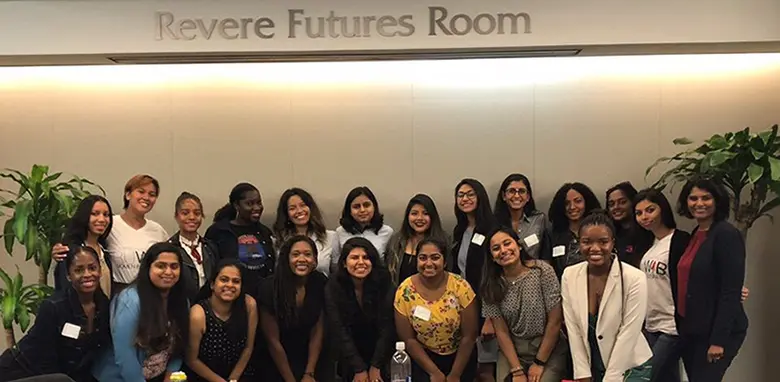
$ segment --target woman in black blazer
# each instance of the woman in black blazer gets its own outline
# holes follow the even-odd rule
[[[678,325],[681,336],[683,359],[690,382],[714,382],[721,381],[727,369],[737,354],[745,338],[748,325],[748,320],[740,300],[745,271],[745,242],[739,231],[726,220],[729,214],[729,196],[721,184],[709,179],[694,179],[685,184],[678,199],[678,214],[695,219],[698,223],[684,252],[677,261],[675,281],[677,289],[675,301]]]
[[[454,210],[457,222],[453,232],[454,247],[451,253],[453,260],[453,272],[464,277],[478,297],[482,278],[484,260],[488,252],[489,242],[485,236],[492,231],[497,224],[490,207],[488,195],[483,185],[478,180],[466,178],[460,181],[455,189],[455,203]],[[479,368],[478,372],[480,381],[485,382],[494,381],[495,366],[498,356],[498,345],[494,340],[495,330],[491,321],[480,317],[481,332],[477,345]]]

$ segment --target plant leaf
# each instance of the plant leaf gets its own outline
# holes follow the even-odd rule
[[[676,145],[688,145],[693,143],[693,141],[686,137],[679,137],[681,138],[676,138],[673,140],[673,144]]]
[[[9,275],[2,269],[0,267],[0,280],[2,280],[5,286],[5,288],[0,288],[1,289],[11,289],[13,286],[13,282]]]
[[[716,151],[709,154],[709,167],[716,167],[721,165],[727,161],[734,158],[737,154],[731,152],[725,151]]]
[[[730,146],[729,141],[727,141],[724,137],[719,134],[715,134],[705,142],[711,148],[717,150],[719,150],[727,148]]]
[[[780,159],[770,156],[769,155],[768,159],[770,167],[770,174],[772,181],[776,181],[774,182],[780,181]]]
[[[22,273],[17,270],[17,273],[14,279],[12,293],[17,299],[22,296],[21,295],[23,281],[23,277]]]
[[[764,172],[764,168],[754,163],[750,163],[749,167],[748,168],[748,177],[749,181],[751,184],[755,184],[762,176]]]
[[[3,236],[5,248],[8,254],[12,256],[12,252],[13,246],[15,239],[15,235],[13,231],[14,220],[15,219],[11,218],[6,221],[4,225]]]
[[[759,160],[763,158],[765,155],[765,153],[759,151],[754,148],[751,148],[750,150],[755,160]]]
[[[18,303],[16,307],[16,319],[19,324],[20,328],[22,332],[26,332],[29,326],[30,322],[30,316],[27,307],[20,303]]]
[[[38,258],[37,256],[37,244],[39,237],[36,227],[31,227],[26,231],[27,235],[24,239],[24,243],[26,252],[26,261],[32,258],[36,259],[36,263]]]
[[[16,302],[15,297],[7,293],[4,297],[2,301],[2,308],[0,312],[2,314],[3,326],[7,329],[12,328],[13,323],[15,318]]]
[[[62,176],[63,173],[61,172],[57,172],[46,177],[43,181],[43,183],[50,183],[58,179]]]
[[[29,215],[31,211],[31,200],[24,200],[17,203],[15,207],[14,217],[14,233],[17,239],[21,241],[26,236],[26,232],[28,228],[29,219]]]

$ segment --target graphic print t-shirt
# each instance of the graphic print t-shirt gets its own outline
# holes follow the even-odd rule
[[[659,332],[672,335],[677,334],[674,316],[675,312],[669,272],[669,253],[673,234],[670,234],[660,240],[656,239],[653,245],[645,254],[641,262],[641,270],[646,273],[648,291],[647,314],[645,325],[646,329],[651,332]]]
[[[136,278],[140,265],[141,260],[150,246],[156,243],[168,240],[168,234],[161,225],[153,221],[147,219],[146,224],[137,230],[129,226],[118,214],[113,217],[113,227],[108,237],[107,242],[113,268],[113,277],[114,281],[119,283],[128,284]]]
[[[274,254],[268,252],[263,244],[263,237],[259,235],[257,227],[251,226],[240,226],[231,224],[232,231],[236,234],[237,246],[237,253],[239,261],[246,266],[250,277],[246,285],[249,291],[256,291],[260,280],[269,276],[273,273],[274,261]]]

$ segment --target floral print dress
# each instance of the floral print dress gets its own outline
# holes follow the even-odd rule
[[[409,320],[417,335],[417,340],[431,352],[442,355],[449,355],[455,353],[462,338],[460,312],[468,306],[475,298],[475,294],[468,282],[458,275],[449,272],[444,294],[438,299],[434,301],[425,300],[418,292],[412,281],[412,277],[408,278],[402,282],[396,292],[394,303],[395,310]]]

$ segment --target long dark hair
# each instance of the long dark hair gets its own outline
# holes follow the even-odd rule
[[[477,198],[476,203],[476,209],[473,211],[476,223],[475,232],[489,232],[497,225],[495,218],[491,210],[489,198],[484,186],[476,179],[467,178],[460,181],[455,188],[454,194],[457,199],[457,193],[461,186],[465,184],[471,186],[475,193]],[[457,220],[456,225],[453,231],[453,240],[460,241],[468,226],[468,219],[467,214],[460,210],[458,207],[456,198],[454,206],[454,212]]]
[[[506,188],[513,182],[522,182],[527,189],[529,198],[523,209],[524,216],[531,216],[539,212],[537,211],[530,181],[524,174],[515,173],[507,176],[502,182],[497,195],[493,211],[498,224],[509,227],[512,227],[510,209],[504,198]]]
[[[606,191],[605,198],[605,205],[609,210],[609,196],[616,191],[621,191],[626,197],[631,205],[629,209],[632,214],[635,207],[634,200],[638,192],[634,186],[629,181],[624,181],[611,187]],[[615,221],[613,218],[613,222],[615,226],[617,236],[624,234],[625,229],[620,221]],[[637,220],[633,219],[631,214],[625,218],[629,221],[629,231],[633,230],[637,228],[636,221]],[[611,218],[611,213],[608,212],[610,216]]]
[[[300,188],[291,188],[284,191],[280,198],[277,209],[276,220],[273,226],[275,236],[282,242],[287,238],[296,234],[296,229],[288,214],[288,203],[290,198],[294,196],[299,196],[303,202],[310,210],[309,214],[308,231],[314,233],[318,241],[325,244],[326,238],[326,229],[321,212],[317,204],[308,192]]]
[[[83,245],[86,241],[89,231],[89,223],[93,207],[98,202],[103,202],[108,206],[109,216],[109,222],[103,234],[98,238],[98,242],[102,247],[107,248],[107,239],[113,226],[113,212],[110,204],[105,197],[98,195],[89,195],[80,202],[69,222],[65,233],[62,239],[63,243],[70,246],[72,245],[79,246]]]
[[[237,215],[237,211],[234,205],[244,198],[244,195],[248,192],[257,191],[259,194],[259,190],[253,185],[249,183],[242,182],[233,187],[229,195],[228,203],[219,209],[215,214],[213,220],[215,222],[234,219]]]
[[[381,303],[391,288],[390,273],[379,255],[378,251],[369,240],[362,237],[353,237],[348,239],[342,248],[338,262],[338,268],[333,282],[340,288],[339,295],[348,297],[341,302],[339,312],[346,312],[344,318],[348,321],[358,313],[361,309],[354,292],[355,288],[352,278],[346,269],[346,261],[351,251],[357,248],[362,248],[368,256],[372,265],[371,271],[364,282],[362,311],[369,317],[375,319],[381,312]]]
[[[389,243],[386,257],[387,267],[394,278],[398,275],[395,275],[397,266],[400,261],[408,241],[416,234],[410,225],[409,216],[411,209],[416,205],[421,205],[427,212],[430,219],[430,228],[425,232],[424,237],[436,237],[446,242],[447,236],[442,227],[440,216],[433,200],[427,194],[418,194],[410,199],[405,210],[403,221],[401,227],[396,233],[392,241],[394,248],[390,248]]]
[[[179,247],[166,241],[152,245],[141,260],[138,276],[133,283],[138,292],[140,309],[136,338],[136,344],[141,348],[149,352],[154,353],[164,350],[170,345],[171,340],[174,344],[173,355],[183,355],[186,348],[189,331],[189,305],[187,300],[181,275],[176,284],[170,289],[167,299],[167,306],[163,306],[163,301],[160,290],[152,283],[149,275],[153,262],[157,260],[162,253],[174,253],[182,265],[182,255]]]
[[[306,236],[300,235],[295,235],[286,240],[281,247],[278,255],[273,282],[273,297],[277,322],[280,327],[289,327],[294,325],[298,321],[296,301],[296,294],[299,276],[295,275],[290,266],[290,254],[293,246],[299,242],[305,242],[310,245],[315,260],[318,255],[317,247],[313,240]]]
[[[488,243],[485,253],[486,257],[484,263],[481,290],[482,298],[487,302],[491,304],[500,304],[504,299],[508,288],[507,283],[503,276],[503,267],[496,263],[492,256],[489,243],[494,236],[499,233],[504,233],[508,235],[517,243],[520,256],[520,261],[527,267],[537,267],[534,265],[528,265],[534,260],[522,248],[519,237],[513,229],[503,226],[495,229],[486,236],[486,240]]]
[[[239,270],[241,280],[241,288],[238,296],[231,304],[230,315],[231,325],[228,325],[228,335],[232,341],[239,341],[247,335],[248,315],[246,303],[246,276],[245,267],[238,259],[227,258],[222,260],[217,264],[209,278],[208,282],[200,289],[196,296],[195,301],[208,301],[213,293],[212,285],[214,284],[221,270],[227,267],[233,267]]]
[[[369,225],[364,229],[372,229],[377,235],[384,223],[383,216],[380,211],[377,199],[372,191],[367,186],[361,186],[352,189],[347,195],[340,220],[340,225],[348,232],[352,234],[361,234],[364,230],[354,219],[351,214],[351,204],[354,199],[362,195],[366,196],[374,205],[374,214]]]
[[[566,198],[568,191],[572,190],[576,191],[582,195],[585,203],[585,211],[583,211],[583,216],[587,216],[592,210],[601,209],[601,205],[598,199],[591,189],[583,183],[574,182],[572,183],[566,183],[559,188],[552,200],[548,213],[548,217],[552,224],[552,228],[553,232],[566,232],[569,228],[569,221],[566,214]]]
[[[636,206],[641,202],[645,200],[658,205],[660,209],[661,222],[665,227],[676,230],[677,226],[673,210],[668,200],[664,194],[658,190],[652,188],[648,188],[638,192],[633,201],[633,205]]]
[[[614,243],[616,236],[616,229],[613,221],[608,212],[599,209],[594,210],[581,221],[578,236],[582,236],[581,234],[584,229],[591,226],[605,226],[612,236],[613,242]],[[617,262],[620,274],[621,296],[621,314],[620,312],[621,322],[620,327],[623,323],[623,316],[625,296],[624,279],[624,274],[622,264],[616,253],[616,248],[613,248],[612,261]]]

